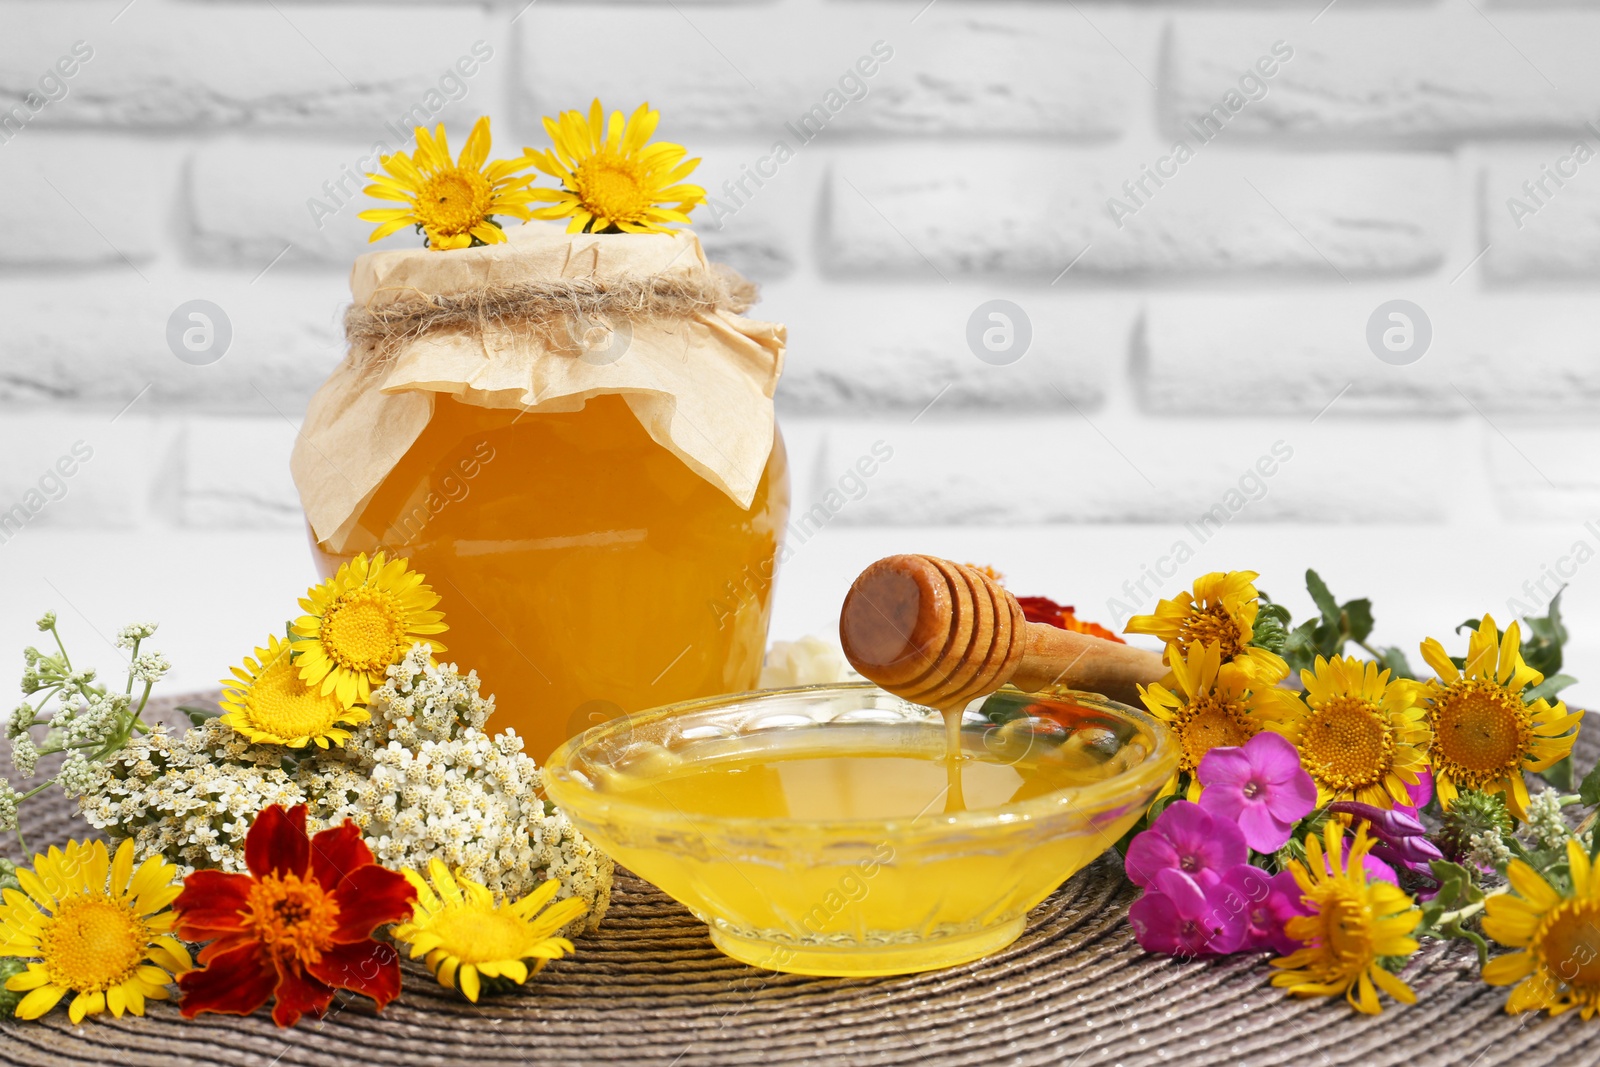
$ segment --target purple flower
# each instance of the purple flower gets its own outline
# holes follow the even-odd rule
[[[1236,950],[1249,951],[1269,949],[1285,956],[1303,946],[1288,935],[1285,928],[1289,918],[1311,913],[1301,901],[1302,891],[1289,871],[1273,876],[1252,865],[1241,864],[1227,872],[1220,883],[1224,904],[1242,915],[1246,925]]]
[[[1290,838],[1294,824],[1314,808],[1317,795],[1316,785],[1301,765],[1296,747],[1278,734],[1263,731],[1250,739],[1244,746],[1212,748],[1201,760],[1196,770],[1204,788],[1199,803],[1208,812],[1222,820],[1236,822],[1248,846],[1260,853],[1274,852]]]
[[[1329,812],[1348,815],[1366,821],[1369,835],[1376,841],[1370,855],[1393,867],[1403,868],[1411,873],[1433,878],[1430,861],[1442,858],[1442,853],[1426,836],[1426,828],[1411,810],[1399,807],[1389,810],[1359,802],[1341,801],[1329,805]]]
[[[1186,800],[1176,802],[1167,807],[1150,827],[1133,838],[1125,857],[1125,870],[1130,880],[1142,887],[1151,888],[1161,871],[1172,870],[1186,875],[1202,886],[1214,885],[1232,867],[1246,862],[1248,855],[1245,839],[1238,826],[1230,820],[1213,816],[1197,804]]]
[[[1200,956],[1225,954],[1236,950],[1247,927],[1243,910],[1229,907],[1224,897],[1229,893],[1220,881],[1204,885],[1177,869],[1165,868],[1155,873],[1152,886],[1129,909],[1129,919],[1140,944],[1146,951],[1178,956]]]

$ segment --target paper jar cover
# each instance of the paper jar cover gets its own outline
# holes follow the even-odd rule
[[[290,466],[314,535],[334,552],[344,551],[365,504],[427,425],[438,393],[486,408],[522,408],[529,414],[578,411],[591,396],[620,395],[651,438],[741,506],[748,509],[771,452],[774,432],[773,396],[787,342],[784,326],[745,318],[723,306],[699,305],[687,314],[609,317],[609,326],[588,323],[552,329],[513,319],[480,319],[470,325],[451,323],[380,342],[357,337],[347,357],[312,397]],[[521,284],[586,279],[605,287],[630,280],[715,288],[718,278],[692,231],[669,234],[569,235],[537,223],[509,229],[507,243],[441,252],[419,249],[370,253],[357,259],[350,278],[354,309],[378,314],[434,297],[462,297]]]

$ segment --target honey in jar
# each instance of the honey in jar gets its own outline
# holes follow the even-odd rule
[[[447,625],[445,658],[477,671],[496,701],[495,728],[515,728],[530,755],[541,761],[567,737],[620,713],[755,687],[764,653],[774,570],[789,506],[788,472],[779,434],[750,506],[746,510],[652,439],[620,395],[591,396],[580,412],[548,413],[473,406],[438,393],[429,422],[361,511],[355,534],[337,555],[317,543],[317,564],[325,576],[360,550],[407,557],[440,596]]]

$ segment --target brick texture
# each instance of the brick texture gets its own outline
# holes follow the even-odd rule
[[[654,5],[615,10],[629,32],[607,39],[607,62],[597,65],[583,48],[543,48],[549,39],[590,39],[596,23],[592,6],[552,6],[520,21],[524,54],[537,54],[540,61],[518,64],[519,102],[531,117],[584,106],[596,95],[608,103],[646,99],[672,115],[673,128],[705,133],[740,132],[787,140],[794,149],[809,135],[1006,134],[1104,138],[1122,130],[1139,77],[1090,23],[1067,7],[1013,3],[937,4],[918,15],[917,4],[855,2],[823,5],[789,3],[707,7]]]
[[[1439,266],[1448,229],[1450,164],[1442,159],[1401,156],[1275,158],[1259,153],[1208,153],[1203,145],[1183,168],[1154,152],[1142,158],[1123,151],[1090,158],[1065,150],[1013,147],[1000,156],[993,149],[865,151],[840,158],[829,190],[823,256],[830,267],[853,274],[887,272],[934,282],[949,274],[1029,275],[1052,281],[1070,266],[1079,276],[1166,273],[1262,272],[1304,274],[1337,281],[1355,274],[1416,274]],[[1157,164],[1175,175],[1158,186],[1143,168]]]
[[[7,346],[13,351],[0,371],[0,404],[37,411],[43,405],[92,408],[112,414],[130,404],[168,410],[243,411],[299,418],[311,393],[343,354],[335,324],[342,288],[338,276],[267,276],[253,283],[248,275],[222,276],[195,274],[167,278],[151,269],[148,283],[125,268],[110,268],[71,279],[71,286],[56,278],[5,282],[6,303],[26,310],[8,326]],[[230,347],[212,364],[196,366],[178,359],[168,342],[168,320],[180,306],[194,299],[207,299],[222,308],[231,328]],[[95,314],[85,314],[85,300],[96,302]]]
[[[1197,542],[1236,522],[1372,522],[1406,516],[1443,518],[1443,486],[1390,481],[1374,486],[1338,476],[1345,465],[1383,464],[1396,448],[1414,446],[1405,432],[1368,433],[1353,450],[1338,428],[1299,420],[1251,419],[1225,425],[1187,418],[1170,424],[1162,438],[1141,431],[1113,413],[1108,414],[982,418],[957,423],[931,415],[912,426],[880,426],[867,433],[842,427],[829,435],[827,457],[818,463],[810,501],[827,500],[826,488],[839,488],[833,520],[843,525],[999,525],[1128,521],[1157,524]],[[858,457],[870,454],[874,440],[883,440],[894,452],[854,499],[854,482],[838,485]],[[1407,457],[1419,466],[1446,458],[1445,440],[1437,438],[1425,451]],[[1018,462],[1018,441],[1043,462]],[[1196,448],[1173,448],[1172,440],[1194,441]]]
[[[895,425],[927,412],[929,417],[953,411],[1015,408],[1055,410],[1099,407],[1110,385],[1107,368],[1116,364],[1127,347],[1137,312],[1132,301],[1124,300],[1121,315],[1099,302],[1041,287],[1015,291],[942,283],[933,301],[927,292],[902,288],[876,291],[849,286],[771,288],[765,308],[783,319],[800,342],[790,354],[778,395],[782,411],[804,415],[892,413]],[[979,310],[995,299],[1008,299],[1022,314],[1000,311],[1017,322],[1004,323]],[[1009,326],[1012,332],[992,339],[1003,351],[990,352],[984,347],[983,332]],[[975,318],[978,324],[976,348],[995,363],[979,357],[968,335]]]
[[[1580,12],[1487,12],[1478,4],[1452,4],[1424,10],[1385,11],[1340,5],[1311,23],[1269,15],[1246,17],[1236,14],[1184,17],[1173,26],[1168,50],[1164,121],[1171,130],[1225,102],[1226,94],[1261,95],[1230,110],[1225,132],[1255,138],[1446,145],[1481,136],[1537,136],[1574,130],[1600,113],[1600,73],[1588,57],[1588,43],[1600,29],[1600,15]],[[1279,40],[1294,52],[1254,94],[1239,82]]]
[[[0,265],[18,267],[43,265],[85,267],[150,263],[163,246],[162,222],[174,206],[179,165],[157,146],[124,136],[94,138],[81,135],[43,141],[34,134],[0,147],[6,193],[0,200]],[[105,181],[104,162],[108,155],[118,159],[117,181]]]
[[[1483,244],[1490,249],[1484,260],[1487,275],[1496,282],[1517,283],[1600,275],[1600,136],[1586,128],[1571,140],[1504,152],[1484,166],[1482,174]]]
[[[1556,295],[1416,300],[1431,324],[1432,340],[1426,352],[1412,365],[1393,366],[1379,360],[1367,342],[1368,321],[1382,303],[1408,297],[1408,289],[1274,298],[1167,297],[1152,303],[1137,353],[1144,405],[1149,412],[1230,415],[1249,411],[1296,412],[1338,420],[1349,415],[1479,416],[1484,412],[1584,413],[1600,405],[1600,338],[1583,337],[1585,313],[1569,299]],[[1284,323],[1296,324],[1292,336],[1286,334]]]
[[[414,105],[427,106],[430,90],[447,100],[438,83],[456,59],[489,33],[482,12],[462,8],[388,7],[337,4],[267,5],[140,3],[117,16],[125,2],[66,3],[9,1],[4,7],[8,41],[0,51],[0,95],[29,107],[28,128],[128,126],[188,131],[200,127],[255,127],[373,129],[399,117]],[[45,82],[78,41],[89,54],[60,90]],[[35,109],[22,102],[31,93],[44,102]]]

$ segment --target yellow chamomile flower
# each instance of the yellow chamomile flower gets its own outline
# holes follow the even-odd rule
[[[220,720],[254,743],[302,748],[311,742],[324,749],[331,743],[341,745],[351,736],[346,728],[366,721],[371,717],[365,709],[346,705],[337,695],[308,685],[301,677],[299,668],[291,659],[291,644],[273,635],[265,648],[256,648],[254,658],[246,657],[242,666],[231,667],[233,677],[221,680],[225,688],[221,705],[226,711]]]
[[[1305,699],[1285,705],[1293,714],[1271,726],[1296,746],[1303,766],[1317,784],[1319,805],[1336,800],[1353,800],[1385,808],[1411,803],[1407,786],[1416,785],[1427,764],[1426,753],[1430,736],[1415,682],[1392,678],[1374,662],[1340,656],[1328,660],[1318,656],[1311,670],[1301,670]]]
[[[1440,804],[1448,810],[1462,788],[1504,794],[1508,809],[1519,819],[1526,820],[1529,795],[1522,771],[1543,771],[1571,753],[1582,711],[1569,713],[1563,702],[1524,701],[1525,688],[1543,682],[1543,675],[1526,664],[1520,652],[1520,626],[1513,621],[1497,641],[1495,620],[1486,614],[1469,640],[1464,670],[1456,668],[1438,640],[1428,638],[1421,646],[1422,656],[1438,677],[1426,687],[1426,721],[1432,733],[1431,761]]]
[[[445,646],[428,636],[446,631],[442,613],[432,610],[440,599],[424,581],[424,575],[409,570],[405,559],[388,560],[380,551],[369,560],[364,553],[340,567],[334,577],[310,589],[300,605],[306,613],[291,626],[294,660],[303,681],[325,695],[334,694],[347,706],[366,702],[374,685],[382,685],[388,666],[399,662],[418,639],[442,653]]]
[[[573,897],[550,903],[560,884],[552,878],[519,901],[497,903],[493,893],[481,884],[452,873],[439,859],[431,860],[429,870],[431,885],[412,869],[403,872],[418,893],[412,919],[393,929],[395,941],[409,945],[412,960],[422,955],[442,986],[462,992],[470,1001],[477,1002],[484,979],[501,979],[520,984],[547,963],[573,951],[572,943],[557,933],[587,910],[582,900]]]
[[[621,110],[613,111],[608,121],[598,98],[592,104],[587,118],[577,110],[562,112],[557,120],[546,116],[543,121],[553,147],[543,151],[525,148],[526,160],[562,183],[563,189],[531,189],[531,200],[552,202],[552,206],[533,210],[536,219],[569,219],[568,233],[619,231],[631,233],[671,232],[668,223],[689,223],[688,212],[706,198],[704,188],[683,182],[701,161],[696,157],[685,162],[686,148],[667,142],[648,143],[661,115],[644,103],[626,121]]]
[[[1123,632],[1154,636],[1169,648],[1168,664],[1172,666],[1171,647],[1176,646],[1180,654],[1186,654],[1192,644],[1201,642],[1218,645],[1223,661],[1238,660],[1248,673],[1261,669],[1270,675],[1283,661],[1269,651],[1250,646],[1259,609],[1258,592],[1252,582],[1258,577],[1256,571],[1212,572],[1197,579],[1192,591],[1185,591],[1170,600],[1160,600],[1153,614],[1132,616]],[[1288,670],[1284,666],[1272,681],[1282,680]]]
[[[7,990],[27,993],[16,1006],[15,1017],[35,1020],[50,1010],[68,993],[75,993],[68,1015],[75,1025],[87,1015],[110,1011],[119,1018],[127,1011],[142,1016],[146,999],[168,999],[168,982],[193,967],[185,947],[169,933],[175,919],[168,907],[182,890],[177,868],[158,857],[147,858],[135,871],[133,841],[125,839],[111,858],[104,842],[69,842],[64,850],[51,847],[47,854],[34,856],[34,868],[15,871],[24,893],[7,887],[0,913],[0,956],[28,959],[27,969],[6,980]]]
[[[408,207],[365,209],[358,218],[380,224],[368,240],[374,242],[412,225],[421,227],[432,250],[447,250],[506,241],[504,231],[490,219],[497,214],[528,221],[532,175],[516,177],[516,172],[527,168],[527,160],[520,158],[485,164],[492,143],[488,118],[478,118],[457,161],[452,161],[443,124],[431,136],[423,126],[415,129],[417,146],[414,153],[399,152],[379,158],[385,174],[367,174],[374,183],[363,190],[373,198],[406,203]]]
[[[1314,834],[1305,838],[1306,861],[1290,860],[1288,866],[1302,894],[1301,901],[1312,913],[1288,919],[1285,932],[1304,946],[1286,957],[1271,961],[1280,971],[1271,982],[1298,997],[1345,995],[1352,1007],[1365,1014],[1378,1014],[1381,1010],[1375,986],[1406,1005],[1416,1002],[1413,990],[1380,963],[1380,958],[1409,957],[1420,945],[1411,935],[1422,919],[1410,896],[1389,881],[1369,880],[1363,861],[1372,844],[1363,825],[1345,857],[1341,857],[1342,824],[1332,819],[1325,826],[1326,852]]]
[[[1219,644],[1194,642],[1183,653],[1175,643],[1168,646],[1166,659],[1172,670],[1166,684],[1157,683],[1140,689],[1141,699],[1153,715],[1169,724],[1179,744],[1178,770],[1163,792],[1171,792],[1181,775],[1189,775],[1188,798],[1197,800],[1202,787],[1194,772],[1202,758],[1213,748],[1241,746],[1264,727],[1267,721],[1287,714],[1283,705],[1299,703],[1293,692],[1276,688],[1276,682],[1286,676],[1288,669],[1280,658],[1267,653],[1279,665],[1275,673],[1249,674],[1238,661],[1224,662]]]
[[[1482,929],[1491,939],[1519,950],[1490,960],[1481,971],[1484,981],[1494,986],[1514,985],[1504,1008],[1509,1013],[1544,1009],[1554,1016],[1576,1007],[1587,1020],[1600,1010],[1600,880],[1578,840],[1568,839],[1567,850],[1573,892],[1564,897],[1527,863],[1513,858],[1506,873],[1513,893],[1489,897]]]

